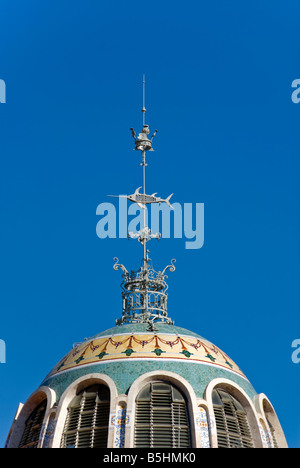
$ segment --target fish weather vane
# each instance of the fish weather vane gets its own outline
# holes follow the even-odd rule
[[[129,200],[130,201],[137,203],[138,206],[143,209],[146,209],[145,204],[157,203],[161,203],[163,202],[167,203],[169,207],[173,209],[173,208],[169,201],[173,194],[169,195],[166,199],[161,199],[160,197],[156,197],[157,192],[153,193],[152,195],[140,194],[140,190],[143,186],[139,186],[134,193],[135,194],[127,195],[110,195],[108,196],[114,197],[125,198]]]
[[[126,198],[130,201],[136,203],[139,207],[143,209],[143,228],[137,233],[128,232],[128,238],[137,238],[143,247],[143,257],[140,269],[129,273],[127,269],[115,258],[114,270],[123,270],[122,294],[123,300],[123,311],[121,319],[116,321],[117,325],[121,325],[124,323],[149,323],[149,330],[156,330],[154,323],[161,323],[174,324],[167,315],[167,296],[166,292],[168,288],[166,281],[166,270],[175,271],[174,260],[162,272],[154,270],[148,255],[147,242],[154,238],[158,239],[162,236],[159,232],[154,234],[146,223],[146,205],[154,203],[166,203],[171,209],[170,199],[173,194],[164,199],[156,196],[157,192],[149,196],[146,192],[146,155],[147,151],[153,151],[152,144],[157,131],[156,129],[150,138],[148,138],[150,131],[149,127],[145,122],[145,76],[143,76],[143,128],[137,137],[135,131],[131,128],[132,135],[135,141],[135,150],[141,151],[142,159],[141,165],[143,169],[143,185],[137,188],[133,194],[129,195],[109,195],[113,196]],[[143,189],[142,193],[139,192]]]

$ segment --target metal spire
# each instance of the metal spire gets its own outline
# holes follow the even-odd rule
[[[146,223],[146,204],[166,202],[172,208],[169,201],[173,193],[165,199],[154,196],[157,194],[146,195],[146,152],[153,151],[152,144],[157,131],[156,129],[150,138],[148,138],[150,131],[149,127],[145,122],[145,116],[146,112],[145,103],[145,75],[143,75],[143,106],[142,110],[143,120],[143,127],[137,138],[135,131],[131,128],[132,135],[135,141],[135,146],[134,150],[141,151],[142,160],[141,165],[143,169],[143,186],[136,189],[135,193],[128,196],[124,195],[127,199],[138,204],[144,211],[142,229],[136,233],[128,232],[128,238],[137,238],[143,247],[143,257],[140,269],[136,272],[132,271],[130,274],[124,266],[120,264],[117,258],[114,259],[115,263],[114,268],[116,271],[120,268],[123,272],[122,292],[123,302],[123,311],[122,318],[115,322],[119,325],[126,323],[148,323],[150,328],[154,331],[154,323],[160,322],[172,324],[171,319],[167,317],[167,296],[166,291],[168,287],[165,281],[167,277],[165,273],[169,268],[171,272],[175,270],[174,259],[171,262],[162,272],[155,272],[148,255],[147,242],[154,238],[159,239],[161,236],[160,232],[153,234],[151,230]],[[138,192],[143,187],[143,193]]]
[[[142,157],[142,161],[141,165],[143,169],[143,196],[138,194],[139,202],[142,206],[144,210],[143,219],[143,229],[139,233],[133,234],[132,232],[128,232],[129,238],[138,238],[139,242],[143,245],[143,265],[145,269],[148,261],[147,242],[153,238],[160,238],[160,233],[153,234],[149,228],[146,224],[146,208],[144,204],[151,203],[150,196],[146,194],[146,151],[154,151],[152,147],[152,142],[157,132],[156,129],[151,138],[152,139],[148,139],[148,135],[150,132],[149,126],[145,122],[145,116],[146,112],[145,103],[145,75],[143,75],[143,106],[142,110],[143,118],[143,127],[141,132],[137,138],[136,138],[134,130],[131,127],[132,134],[135,140],[135,150],[141,151]]]
[[[145,149],[143,152],[142,150],[142,155],[143,161],[142,159],[143,175],[143,192],[145,198],[146,190],[146,162]],[[143,128],[145,128],[145,115],[146,111],[145,104],[145,75],[143,75],[143,106],[142,110],[143,120]],[[147,254],[146,245],[147,241],[145,240],[146,241],[142,244],[144,250],[143,259],[144,263],[146,262],[146,258]],[[143,218],[144,216],[144,222],[143,229],[145,229],[146,225],[146,211],[144,208],[144,213]]]
[[[142,110],[143,114],[143,127],[145,124],[145,115],[146,111],[145,104],[145,75],[143,75],[143,106]]]

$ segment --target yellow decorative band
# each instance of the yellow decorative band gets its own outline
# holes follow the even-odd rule
[[[111,336],[97,338],[87,342],[80,343],[65,356],[52,371],[50,375],[85,364],[132,358],[146,359],[153,358],[163,359],[164,358],[191,361],[205,362],[218,365],[234,371],[244,376],[236,364],[223,352],[213,344],[205,340],[192,337],[157,334],[138,334]]]

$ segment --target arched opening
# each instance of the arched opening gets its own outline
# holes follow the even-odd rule
[[[109,420],[110,404],[110,389],[104,384],[88,386],[77,393],[68,406],[67,415],[61,441],[61,448],[107,448]]]
[[[236,397],[221,388],[213,389],[212,396],[212,400],[217,432],[218,448],[254,448],[254,443],[246,411],[245,409]]]
[[[166,381],[152,381],[144,386],[140,391],[136,399],[135,427],[134,436],[134,447],[139,448],[186,448],[191,447],[190,427],[186,401],[180,390],[171,383]]]
[[[263,429],[263,441],[264,447],[273,448],[288,448],[287,442],[275,410],[270,401],[264,393],[254,396],[254,401],[257,413],[261,416],[260,423]]]
[[[39,403],[31,413],[27,420],[26,419],[24,430],[18,448],[37,448],[43,423],[47,405],[47,399],[45,399]]]

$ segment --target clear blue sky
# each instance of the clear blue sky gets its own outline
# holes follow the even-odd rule
[[[96,236],[96,206],[107,200],[106,194],[130,193],[141,184],[141,169],[129,128],[141,129],[141,80],[144,72],[147,80],[147,121],[152,129],[160,130],[155,139],[155,151],[149,158],[147,191],[166,196],[174,191],[173,201],[205,204],[205,244],[200,250],[185,250],[183,239],[152,241],[151,256],[157,269],[163,268],[173,256],[177,259],[176,272],[169,275],[169,313],[177,325],[193,330],[215,343],[237,362],[257,391],[267,394],[276,409],[290,446],[300,447],[300,404],[299,400],[300,364],[293,364],[291,342],[300,338],[299,316],[300,244],[299,132],[300,106],[291,102],[291,82],[300,77],[299,1],[236,0],[127,2],[123,1],[10,0],[0,2],[0,79],[6,80],[7,104],[0,104],[0,204],[1,216],[0,245],[0,303],[1,311],[0,336],[7,345],[7,364],[0,364],[0,447],[4,443],[19,401],[24,402],[39,385],[47,373],[76,342],[111,327],[121,314],[120,274],[112,269],[114,255],[131,269],[139,266],[141,250],[135,241],[113,239],[101,240]]]

